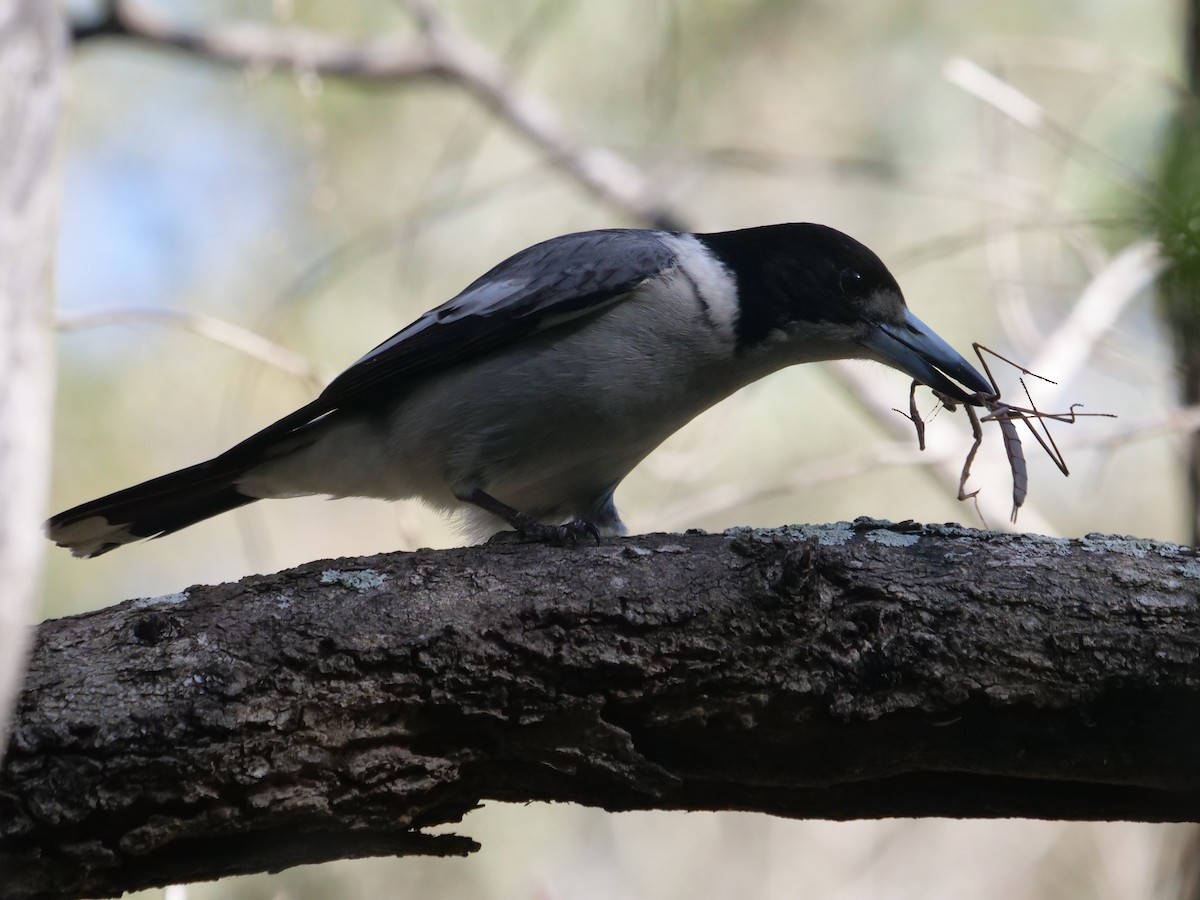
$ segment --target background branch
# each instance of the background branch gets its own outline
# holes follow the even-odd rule
[[[612,809],[743,809],[796,817],[1011,816],[1190,821],[1199,815],[1200,553],[1171,544],[1098,536],[1074,541],[862,520],[857,523],[722,535],[651,535],[574,550],[510,544],[314,563],[279,574],[127,603],[42,625],[0,790],[0,895],[11,898],[114,894],[141,887],[362,855],[468,853],[472,840],[424,829],[458,820],[483,799],[572,801]]]
[[[75,43],[101,37],[122,37],[200,57],[212,62],[257,69],[281,68],[299,73],[383,83],[400,83],[421,77],[447,80],[467,90],[499,119],[543,151],[549,161],[598,198],[635,221],[657,229],[684,230],[683,220],[663,203],[650,181],[632,163],[605,147],[584,145],[572,137],[551,105],[522,86],[493,51],[452,25],[434,5],[416,0],[407,0],[421,31],[417,39],[390,37],[367,40],[343,38],[296,26],[267,25],[251,22],[224,23],[199,30],[178,26],[150,10],[125,0],[112,0],[99,20],[73,29]]]
[[[213,341],[266,364],[305,383],[314,394],[319,392],[335,373],[322,370],[307,358],[259,334],[218,317],[185,310],[116,307],[78,312],[59,311],[56,317],[58,331],[67,332],[118,325],[157,325],[179,329]]]

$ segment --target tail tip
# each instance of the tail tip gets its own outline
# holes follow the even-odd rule
[[[85,518],[66,522],[54,517],[46,523],[46,535],[58,545],[70,550],[72,556],[79,558],[93,558],[128,543],[144,539],[145,535],[135,535],[129,523],[112,524],[102,515],[93,515]]]

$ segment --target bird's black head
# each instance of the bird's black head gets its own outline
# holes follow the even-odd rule
[[[737,336],[739,352],[765,348],[788,362],[857,357],[872,358],[908,373],[919,381],[969,403],[977,391],[990,396],[992,387],[972,366],[909,311],[896,280],[876,254],[856,240],[830,227],[800,222],[697,235],[736,277],[739,301]],[[967,386],[966,392],[945,376]]]
[[[737,326],[739,347],[750,347],[764,342],[773,332],[789,332],[799,322],[852,326],[860,321],[883,318],[900,319],[905,302],[896,280],[876,254],[856,240],[832,228],[816,224],[800,223],[764,226],[733,231],[698,235],[736,275],[741,306]]]

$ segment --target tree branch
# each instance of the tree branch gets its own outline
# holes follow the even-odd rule
[[[56,324],[59,331],[66,332],[106,326],[151,324],[174,328],[200,336],[249,356],[305,383],[315,394],[334,377],[303,356],[255,332],[220,318],[187,310],[129,307],[112,307],[81,311],[57,311]]]
[[[853,524],[724,535],[651,535],[571,550],[509,544],[314,563],[283,573],[138,601],[42,624],[0,789],[0,895],[11,898],[94,895],[337,858],[385,854],[463,854],[476,847],[469,838],[423,831],[459,819],[483,799],[572,801],[612,809],[736,809],[831,819],[922,815],[1164,820],[1200,819],[1200,553],[1131,537],[1067,540],[861,520]]]
[[[297,26],[265,25],[253,22],[226,23],[200,30],[176,25],[151,10],[125,0],[110,0],[98,21],[72,28],[75,43],[97,38],[126,38],[221,64],[291,71],[377,83],[398,83],[421,78],[434,78],[456,83],[468,91],[500,120],[539,148],[553,164],[603,202],[651,228],[684,230],[683,220],[666,205],[650,180],[632,163],[605,147],[583,145],[568,132],[554,109],[537,94],[523,87],[506,67],[488,48],[451,24],[434,5],[416,0],[408,0],[421,32],[416,39],[383,38],[360,40],[330,35]]]

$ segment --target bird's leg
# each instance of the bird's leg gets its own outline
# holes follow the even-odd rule
[[[580,538],[591,535],[599,545],[600,537],[598,529],[592,523],[578,519],[559,525],[547,525],[536,520],[532,517],[507,505],[480,489],[475,488],[458,498],[474,505],[504,520],[515,529],[522,539],[546,543],[575,545]]]

